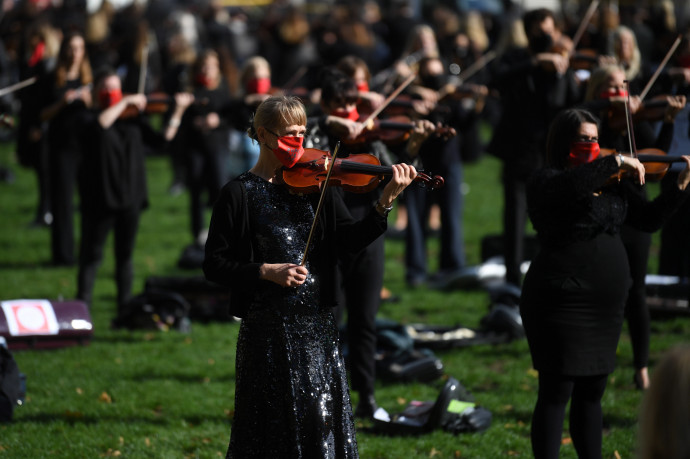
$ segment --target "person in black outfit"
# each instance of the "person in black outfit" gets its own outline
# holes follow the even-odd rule
[[[52,260],[54,265],[74,265],[74,193],[82,157],[79,136],[81,129],[79,122],[82,116],[91,104],[91,94],[92,72],[85,50],[84,38],[78,32],[66,36],[62,42],[55,71],[45,81],[42,88],[42,100],[49,102],[41,111],[40,120],[49,122],[47,139],[48,145],[51,205],[53,217],[51,228]]]
[[[523,17],[523,25],[529,41],[529,49],[517,48],[505,52],[497,64],[491,85],[499,91],[502,112],[487,151],[503,161],[502,177],[504,193],[503,229],[506,281],[519,286],[522,279],[520,268],[523,258],[526,217],[525,183],[530,174],[543,164],[545,141],[549,123],[561,109],[572,106],[578,99],[577,87],[567,60],[562,54],[550,52],[556,32],[553,12],[546,9],[528,11]]]
[[[462,136],[480,120],[473,108],[465,108],[461,99],[453,96],[441,59],[435,58],[422,58],[419,63],[420,86],[439,93],[447,90],[447,95],[427,117],[431,121],[437,125],[452,129],[454,135],[448,137],[436,136],[427,140],[418,153],[424,169],[444,177],[445,182],[442,188],[431,193],[418,187],[413,187],[406,192],[405,197],[407,205],[408,221],[405,237],[405,250],[406,280],[409,286],[414,287],[428,280],[426,245],[428,230],[425,225],[433,201],[437,203],[441,212],[440,245],[438,271],[430,278],[437,287],[444,287],[460,273],[465,266],[465,257],[463,231],[463,207],[462,184],[463,170],[461,156]]]
[[[525,278],[519,306],[534,366],[539,373],[539,391],[532,419],[531,440],[535,458],[558,458],[566,406],[570,400],[570,433],[579,458],[601,458],[602,418],[601,401],[609,375],[615,366],[617,344],[621,332],[626,298],[631,284],[627,255],[620,236],[620,226],[624,223],[645,231],[656,231],[669,215],[679,207],[686,198],[690,174],[687,167],[680,176],[676,187],[649,202],[634,189],[645,180],[644,167],[637,159],[618,155],[599,157],[598,120],[587,110],[567,109],[554,118],[547,140],[547,167],[534,172],[527,185],[528,214],[537,232],[540,248]],[[619,171],[628,172],[632,178],[610,180]],[[690,157],[684,157],[686,165],[690,164]]]
[[[359,392],[359,400],[354,414],[358,417],[371,417],[378,408],[374,397],[375,373],[376,334],[375,318],[380,305],[384,270],[384,238],[380,237],[359,252],[341,252],[339,265],[342,275],[342,283],[339,289],[340,316],[346,310],[350,370],[353,390]],[[379,142],[352,142],[365,127],[359,121],[357,110],[358,91],[354,80],[337,70],[326,69],[321,84],[321,107],[324,114],[317,123],[312,124],[307,134],[307,146],[333,151],[338,141],[342,141],[337,158],[345,159],[352,153],[367,152],[377,154],[382,163],[386,163],[387,153],[384,145]],[[354,218],[362,218],[379,199],[381,192],[380,187],[368,192],[344,194],[343,201]],[[410,144],[418,142],[417,149],[428,132],[428,124],[420,124],[419,129],[410,139]]]
[[[322,206],[318,208],[319,194],[296,193],[281,183],[279,168],[293,166],[304,153],[303,143],[307,120],[304,106],[297,98],[280,96],[267,99],[258,107],[248,134],[261,145],[260,156],[255,166],[224,186],[214,207],[206,248],[204,271],[208,280],[230,287],[232,292],[231,313],[242,318],[237,346],[235,412],[227,457],[309,457],[358,458],[358,453],[346,374],[338,344],[338,335],[333,309],[337,301],[337,268],[339,252],[345,250],[359,251],[386,231],[386,210],[417,175],[414,167],[403,164],[393,165],[393,176],[384,188],[376,204],[372,203],[361,219],[351,216],[336,187],[326,187]],[[316,230],[305,259],[305,249],[316,210],[320,209]]]
[[[97,79],[95,89],[97,111],[92,112],[87,115],[82,126],[85,156],[80,184],[82,210],[81,239],[79,261],[77,297],[90,305],[98,267],[102,261],[103,249],[108,235],[114,228],[115,272],[117,291],[118,314],[123,312],[122,307],[130,299],[133,279],[133,266],[132,259],[141,211],[148,205],[145,163],[145,145],[161,146],[175,135],[182,114],[194,98],[188,94],[180,94],[175,97],[176,105],[169,124],[162,136],[156,132],[134,111],[133,116],[122,117],[124,112],[133,108],[143,110],[148,102],[144,94],[122,95],[120,78],[112,70],[105,70]],[[118,325],[116,318],[113,325]]]
[[[645,278],[647,273],[649,253],[651,245],[651,234],[636,229],[628,225],[622,225],[621,234],[627,252],[633,283],[628,296],[625,312],[633,350],[633,363],[635,370],[633,380],[638,389],[646,389],[649,384],[648,368],[650,331],[650,317],[646,302]],[[604,148],[610,148],[621,152],[631,150],[624,117],[627,94],[626,76],[621,66],[613,65],[598,68],[593,72],[588,84],[583,108],[587,108],[602,120],[600,129],[599,144]],[[660,129],[656,134],[656,124],[645,120],[637,120],[632,124],[636,147],[640,150],[647,148],[656,148],[665,152],[669,151],[673,138],[675,117],[685,105],[685,96],[668,96]],[[628,110],[635,116],[642,108],[639,96],[631,96]],[[638,190],[642,197],[646,198],[646,189],[641,186]]]
[[[220,190],[229,177],[229,143],[231,127],[222,112],[231,100],[227,83],[221,72],[219,54],[212,50],[207,50],[199,56],[195,64],[193,73],[194,77],[193,93],[197,102],[184,114],[178,148],[185,148],[187,168],[186,172],[190,197],[191,232],[194,240],[199,246],[203,246],[206,224],[204,220],[204,211],[208,204],[212,205],[217,198]],[[207,193],[207,200],[203,200],[203,192]]]

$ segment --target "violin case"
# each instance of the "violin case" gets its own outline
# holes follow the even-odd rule
[[[78,345],[85,345],[89,343],[93,334],[93,325],[88,306],[85,302],[76,300],[70,301],[52,301],[45,299],[19,299],[0,301],[0,336],[4,337],[10,350],[32,349],[52,349]]]
[[[660,318],[678,316],[690,316],[690,280],[676,276],[653,275],[648,273],[645,280],[646,300],[651,316]]]
[[[382,433],[390,435],[418,435],[428,433],[438,429],[455,434],[467,432],[480,432],[488,429],[491,423],[492,416],[490,411],[476,404],[474,398],[466,388],[455,377],[449,377],[435,401],[411,401],[402,412],[390,416],[382,410],[376,412],[373,419],[374,429]]]

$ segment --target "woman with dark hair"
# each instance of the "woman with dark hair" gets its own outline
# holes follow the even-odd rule
[[[53,218],[52,227],[52,260],[55,265],[73,265],[75,261],[73,217],[74,217],[74,190],[81,160],[81,151],[79,134],[82,118],[91,104],[91,95],[92,71],[85,48],[85,41],[80,33],[66,35],[61,44],[56,68],[43,87],[42,100],[49,102],[41,111],[40,119],[49,123],[47,140],[48,146],[51,199]]]
[[[624,223],[644,231],[655,231],[686,198],[690,175],[687,166],[680,175],[676,186],[648,203],[634,188],[644,183],[644,166],[637,159],[618,155],[600,157],[598,121],[589,111],[570,109],[559,113],[552,123],[547,138],[546,167],[536,171],[527,184],[528,213],[540,243],[540,251],[533,261],[524,281],[520,309],[535,369],[539,371],[539,392],[533,415],[531,432],[533,453],[536,458],[558,458],[566,406],[570,400],[570,433],[579,458],[601,458],[602,426],[601,402],[608,376],[615,367],[615,353],[622,326],[625,302],[631,281],[627,255],[620,237],[620,228]],[[628,173],[632,178],[610,179],[620,172]],[[690,165],[690,156],[684,156],[685,162]]]

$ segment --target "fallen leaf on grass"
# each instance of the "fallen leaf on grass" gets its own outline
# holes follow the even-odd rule
[[[145,444],[148,448],[149,447],[151,446],[151,442],[149,438],[147,436],[145,439]]]
[[[616,459],[621,459],[621,457],[618,451],[616,450],[615,449],[614,454]]]
[[[528,375],[534,378],[538,378],[538,371],[532,368],[530,368],[527,372]]]
[[[432,446],[432,449],[429,455],[429,457],[433,457],[440,456],[442,453],[434,448]]]
[[[118,440],[120,445],[124,445],[124,439],[121,435]]]
[[[101,393],[99,397],[99,401],[105,403],[112,403],[112,397],[105,391]]]
[[[407,404],[407,399],[406,399],[402,397],[398,397],[397,399],[397,403],[400,405],[404,405]]]
[[[572,438],[568,437],[566,437],[562,439],[561,444],[564,445],[568,445],[572,444]]]
[[[64,417],[69,420],[79,419],[84,417],[83,413],[79,411],[75,411],[67,410],[64,413]]]
[[[213,358],[209,358],[208,360],[208,364],[210,365],[214,365],[215,364],[215,360]]]
[[[511,451],[507,451],[506,454],[508,456],[519,456],[519,453],[517,451],[509,450]]]
[[[123,454],[118,450],[116,450],[108,449],[104,455],[101,456],[104,457],[119,457]]]
[[[76,393],[80,395],[84,394],[83,393],[83,392],[82,388],[77,387],[76,389]]]

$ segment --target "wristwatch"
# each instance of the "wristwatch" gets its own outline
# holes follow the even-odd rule
[[[380,201],[376,201],[376,209],[379,213],[381,215],[386,218],[390,212],[393,208],[393,206],[387,207],[383,205]]]

